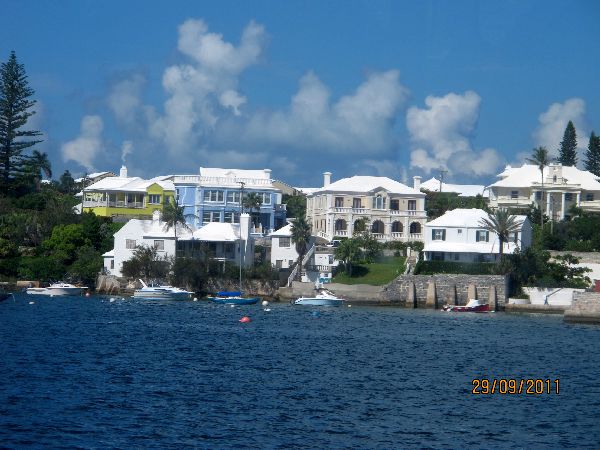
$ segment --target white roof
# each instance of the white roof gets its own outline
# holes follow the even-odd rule
[[[252,188],[259,189],[278,190],[273,186],[270,169],[257,170],[235,169],[213,168],[203,168],[201,167],[199,171],[200,175],[200,184],[204,186],[233,186],[240,188],[239,182],[245,182],[245,189]]]
[[[240,225],[228,223],[212,222],[205,225],[192,233],[194,234],[181,239],[187,240],[192,239],[192,235],[194,240],[216,242],[232,242],[240,239],[239,226]]]
[[[323,188],[311,188],[299,187],[295,187],[293,188],[301,192],[306,195],[308,195],[314,193],[314,192],[319,190]]]
[[[270,179],[270,171],[265,173],[265,170],[258,170],[236,169],[214,168],[205,168],[201,167],[199,171],[201,176],[215,177],[236,178],[243,178]]]
[[[155,183],[161,186],[165,190],[170,191],[174,191],[175,189],[173,182],[165,179],[165,176],[155,177],[151,179],[147,180],[137,177],[124,177],[116,176],[104,178],[86,188],[85,191],[116,191],[139,192],[145,192],[148,187]]]
[[[426,243],[424,247],[424,251],[431,252],[469,253],[475,253],[486,254],[499,253],[499,244],[497,239],[490,239],[490,242],[466,243],[454,243],[443,241],[434,241]],[[510,254],[514,253],[517,247],[514,243],[504,243],[504,254]]]
[[[114,253],[114,249],[111,250],[107,252],[102,255],[104,257],[113,257],[113,259],[115,255]]]
[[[394,180],[387,177],[365,176],[353,176],[353,177],[341,179],[325,187],[320,188],[312,193],[325,192],[340,192],[359,193],[370,193],[378,190],[383,189],[393,194],[406,194],[423,198],[425,194]]]
[[[481,195],[484,197],[489,197],[489,193],[483,185],[464,185],[442,183],[442,192],[458,193],[460,197]],[[429,191],[435,192],[439,192],[440,186],[440,181],[435,178],[431,178],[431,179],[421,183],[420,187]]]
[[[503,178],[489,186],[492,187],[512,187],[516,188],[523,187],[530,187],[535,183],[541,183],[542,177],[538,166],[531,164],[525,164],[519,168],[513,168],[509,166],[497,177]],[[562,166],[562,176],[566,181],[566,186],[571,185],[581,185],[581,189],[592,191],[600,191],[600,183],[597,176],[590,172],[579,169],[573,166]],[[545,182],[554,166],[545,166],[543,174]]]
[[[473,209],[463,209],[459,208],[447,212],[443,215],[431,221],[426,223],[425,227],[450,227],[473,228],[482,228],[479,224],[482,219],[488,217],[488,215],[484,210],[472,208]],[[523,215],[517,215],[516,217],[518,222],[524,222],[527,217]]]
[[[292,223],[288,223],[288,224],[281,228],[272,232],[269,236],[273,236],[277,237],[281,236],[282,237],[290,237],[292,233]]]
[[[107,171],[103,172],[90,173],[85,177],[78,178],[74,180],[76,183],[80,183],[87,179],[88,180],[93,180],[96,178],[112,173],[113,172]]]

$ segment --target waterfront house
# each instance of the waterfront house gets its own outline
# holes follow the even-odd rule
[[[118,177],[114,176],[105,177],[94,183],[84,188],[80,194],[82,198],[83,212],[91,211],[102,217],[111,217],[115,220],[125,220],[133,218],[142,219],[150,219],[155,211],[162,211],[165,204],[174,201],[175,189],[173,182],[163,177],[158,177],[147,180],[137,177],[128,177],[127,168],[123,166]]]
[[[561,220],[570,218],[569,210],[573,205],[589,212],[600,212],[600,183],[597,176],[590,172],[579,169],[573,166],[563,166],[559,163],[552,163],[543,170],[543,184],[542,175],[537,165],[525,164],[520,167],[507,166],[503,172],[498,175],[500,179],[488,187],[490,194],[490,207],[495,208],[511,208],[528,209],[532,203],[536,205],[549,217],[553,220]]]
[[[352,237],[359,223],[364,221],[375,238],[382,242],[395,240],[402,241],[415,241],[422,240],[422,230],[426,221],[425,202],[425,194],[420,191],[420,177],[414,177],[414,187],[410,187],[386,177],[364,176],[354,176],[331,183],[331,172],[324,172],[324,186],[307,194],[307,220],[311,226],[313,234],[330,241],[336,238]]]
[[[498,260],[500,247],[497,235],[481,227],[481,220],[488,217],[487,213],[480,209],[457,209],[446,212],[443,216],[425,224],[424,260],[432,260],[462,262],[492,262]],[[518,247],[521,251],[531,246],[532,234],[531,223],[526,216],[516,216],[520,227],[518,231],[509,235],[509,242],[504,242],[504,254],[513,254]]]
[[[240,199],[252,193],[257,195],[261,201],[260,207],[247,212],[252,216],[252,233],[265,235],[285,224],[286,211],[285,205],[281,203],[282,197],[281,191],[273,183],[270,169],[258,170],[225,169],[217,168],[201,168],[198,175],[174,175],[170,177],[174,184],[178,203],[184,207],[188,223],[197,227],[215,222],[238,224],[242,207]]]
[[[473,197],[480,195],[485,198],[489,197],[489,194],[484,185],[471,185],[451,184],[442,182],[434,177],[420,184],[420,189],[433,192],[455,193],[460,197]]]
[[[250,217],[247,213],[241,216],[241,223],[236,224],[224,223],[211,223],[198,229],[188,229],[181,226],[177,227],[177,256],[198,257],[203,256],[221,262],[229,262],[238,266],[241,261],[244,266],[251,266],[254,262],[254,240],[250,233]],[[107,272],[117,276],[122,276],[122,268],[123,262],[131,259],[137,246],[151,246],[156,247],[159,257],[175,257],[175,231],[172,227],[168,229],[165,223],[161,220],[160,213],[156,211],[151,220],[130,219],[114,236],[114,248],[103,255],[104,259],[104,268]]]

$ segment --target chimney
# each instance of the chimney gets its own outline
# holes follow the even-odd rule
[[[126,166],[123,165],[120,170],[120,174],[119,176],[123,178],[127,178],[128,177],[127,173],[127,169]]]
[[[265,174],[265,178],[270,180],[271,178],[271,171],[272,173],[271,169],[263,169],[263,170]]]
[[[244,265],[247,265],[245,261],[249,261],[247,252],[249,248],[250,230],[251,223],[250,219],[250,215],[248,213],[244,213],[240,215],[240,221],[239,225],[240,229],[240,238],[241,240],[240,245],[243,249],[244,255]],[[240,251],[240,258],[242,256]],[[240,265],[242,262],[240,260]]]
[[[420,190],[421,182],[421,176],[413,176],[413,186],[415,190]]]
[[[326,187],[330,185],[331,183],[331,177],[332,173],[330,172],[324,172],[323,175],[323,187]]]

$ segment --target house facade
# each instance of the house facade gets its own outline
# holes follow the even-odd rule
[[[124,220],[133,218],[142,219],[150,219],[155,211],[162,211],[165,204],[174,201],[175,189],[173,182],[168,180],[164,177],[158,177],[147,180],[137,177],[128,177],[127,168],[123,166],[118,177],[114,176],[106,177],[84,188],[80,194],[82,199],[82,207],[84,212],[93,212],[98,216]]]
[[[493,262],[498,260],[500,251],[498,236],[480,226],[482,219],[487,218],[488,214],[484,210],[478,209],[456,209],[447,212],[443,215],[425,225],[425,235],[424,258],[427,261],[433,260],[461,262]],[[520,227],[518,231],[509,235],[509,242],[504,243],[504,254],[513,254],[517,248],[521,250],[528,248],[532,241],[532,231],[531,224],[526,216],[516,216]]]
[[[307,220],[311,226],[313,234],[328,240],[341,237],[352,237],[355,231],[364,223],[376,239],[383,242],[395,240],[404,241],[413,241],[422,240],[424,225],[426,221],[425,202],[425,194],[420,191],[420,177],[414,177],[414,187],[412,188],[386,177],[354,176],[331,183],[331,173],[327,171],[324,175],[324,186],[307,194]]]
[[[178,203],[183,206],[189,224],[198,227],[211,223],[239,223],[240,214],[242,210],[241,197],[246,197],[250,194],[256,194],[261,200],[260,207],[247,212],[252,216],[252,233],[265,234],[284,225],[286,213],[285,205],[281,204],[282,198],[281,192],[273,183],[270,169],[258,170],[225,169],[217,168],[200,168],[198,175],[175,175],[170,177],[174,184]]]
[[[250,218],[248,214],[243,214],[241,218],[241,224],[213,223],[196,230],[191,230],[177,226],[177,256],[185,256],[190,257],[206,255],[212,260],[231,263],[237,265],[251,266],[254,261],[254,241],[250,234]],[[114,236],[114,248],[103,255],[105,271],[118,277],[122,276],[123,262],[132,258],[135,249],[139,246],[156,247],[159,257],[174,257],[176,252],[174,228],[167,229],[166,223],[161,220],[159,211],[155,211],[151,220],[130,219]]]
[[[571,166],[563,166],[559,163],[553,163],[544,168],[543,176],[537,165],[525,164],[519,168],[508,166],[497,176],[501,179],[487,187],[489,191],[490,208],[509,208],[528,209],[532,203],[540,208],[552,220],[561,220],[570,218],[570,209],[574,206],[590,212],[600,212],[600,183],[595,175],[590,172],[581,170]]]

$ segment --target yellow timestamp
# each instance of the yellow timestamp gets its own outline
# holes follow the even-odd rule
[[[526,379],[505,378],[495,379],[479,378],[472,380],[472,385],[471,394],[476,395],[489,395],[493,394],[508,395],[516,395],[523,394],[528,395],[559,394],[560,390],[560,379],[544,379],[540,378]]]

